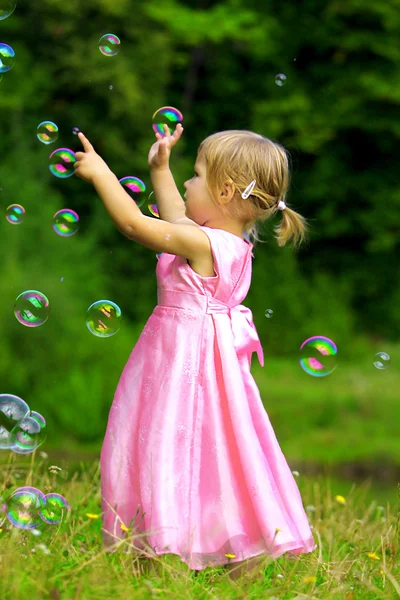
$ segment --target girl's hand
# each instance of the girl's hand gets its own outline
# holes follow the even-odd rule
[[[78,132],[78,136],[84,148],[84,152],[77,152],[75,155],[77,160],[74,164],[75,174],[83,180],[93,184],[95,177],[101,176],[102,174],[109,173],[110,169],[103,159],[97,154],[89,141],[82,132]]]
[[[169,157],[171,152],[171,148],[175,145],[180,138],[183,131],[182,125],[178,123],[172,136],[170,133],[168,125],[164,125],[165,137],[163,137],[158,133],[155,134],[158,141],[152,145],[149,152],[148,159],[148,165],[150,170],[163,169],[169,169]]]

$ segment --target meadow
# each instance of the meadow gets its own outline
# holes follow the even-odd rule
[[[33,483],[46,492],[62,489],[73,508],[59,525],[47,525],[29,531],[16,528],[3,518],[0,530],[0,597],[5,600],[18,599],[91,600],[115,598],[135,599],[156,598],[215,599],[268,598],[272,600],[291,600],[304,598],[359,600],[393,599],[400,597],[399,534],[400,506],[400,485],[397,505],[381,505],[376,501],[366,500],[368,486],[354,484],[346,497],[332,494],[329,479],[322,477],[313,482],[299,474],[297,480],[318,547],[312,554],[291,558],[287,555],[274,559],[264,556],[252,571],[232,580],[223,566],[203,569],[197,576],[174,554],[163,555],[148,562],[126,553],[129,541],[123,541],[115,553],[107,553],[102,549],[101,533],[99,475],[98,460],[81,473],[76,472],[67,480],[66,471],[50,472],[46,453],[33,454],[23,470],[11,452],[1,471],[1,492],[16,486]]]
[[[319,381],[307,375],[289,359],[268,360],[268,369],[253,369],[265,406],[298,485],[318,547],[314,552],[294,558],[284,555],[276,560],[264,555],[256,567],[232,580],[224,566],[207,568],[195,575],[177,555],[167,554],[148,561],[128,554],[129,541],[124,541],[113,554],[105,552],[102,545],[99,459],[100,446],[81,448],[82,460],[77,445],[72,459],[65,450],[72,445],[49,446],[46,442],[32,454],[23,456],[3,451],[1,456],[0,495],[4,499],[18,487],[31,484],[46,493],[57,492],[66,498],[71,508],[59,525],[41,525],[38,529],[24,530],[15,527],[0,512],[0,598],[63,599],[154,598],[217,599],[264,598],[290,600],[308,598],[358,600],[394,599],[400,596],[399,535],[400,505],[400,484],[385,479],[386,470],[399,464],[396,430],[400,377],[397,369],[377,370],[368,362],[366,353],[364,362],[340,364],[334,374]],[[366,460],[371,469],[371,477],[364,481],[345,481],[334,474],[346,460],[355,469]],[[385,346],[396,364],[400,349]],[[314,473],[318,464],[324,465],[325,473]]]

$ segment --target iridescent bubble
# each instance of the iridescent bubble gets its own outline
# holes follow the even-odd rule
[[[29,415],[30,409],[27,403],[19,397],[11,394],[0,394],[0,449],[9,449],[11,445],[11,432],[16,425],[22,420]]]
[[[99,43],[99,49],[102,54],[106,56],[114,56],[118,54],[119,50],[120,43],[120,39],[116,35],[112,34],[105,34],[100,38]]]
[[[388,368],[389,367],[391,363],[391,359],[389,355],[387,353],[383,352],[379,352],[375,355],[374,360],[374,366],[380,370],[384,370]]]
[[[31,453],[43,443],[40,424],[36,420],[29,416],[28,416],[23,419],[12,429],[10,437],[11,445],[10,449],[18,454],[27,454]]]
[[[328,338],[323,336],[314,336],[304,341],[300,348],[301,353],[300,364],[304,371],[309,374],[316,377],[322,377],[330,374],[336,369],[337,348],[334,342]]]
[[[9,223],[14,224],[20,224],[23,222],[25,215],[25,210],[21,205],[17,204],[13,204],[6,208],[6,218]]]
[[[148,199],[148,209],[150,213],[154,216],[159,218],[159,213],[157,205],[154,202],[154,192],[152,191],[149,196]]]
[[[39,413],[36,411],[31,411],[30,417],[36,421],[40,426],[43,442],[47,435],[46,430],[46,421],[44,417]]]
[[[72,132],[74,135],[78,135],[78,134],[80,131],[81,130],[77,127],[73,127]]]
[[[58,126],[54,123],[50,121],[44,121],[38,125],[37,130],[37,138],[43,143],[47,145],[55,142],[58,138]]]
[[[70,513],[71,507],[63,496],[57,493],[50,493],[45,496],[45,502],[44,506],[40,509],[39,514],[40,518],[45,522],[49,524],[55,525],[61,523],[66,517]]]
[[[163,253],[157,253],[156,256],[158,260],[159,260],[162,254]]]
[[[286,84],[286,80],[287,78],[285,74],[281,73],[280,73],[276,75],[275,80],[276,85],[280,86],[281,87],[285,85]]]
[[[166,106],[159,109],[153,114],[152,121],[153,125],[152,126],[155,133],[159,133],[161,136],[165,136],[164,124],[168,125],[171,135],[175,130],[175,128],[178,123],[182,122],[183,116],[181,112],[175,108]]]
[[[74,164],[76,161],[75,153],[71,150],[67,148],[59,148],[52,153],[49,158],[50,162],[49,169],[52,174],[59,178],[67,178],[74,175]]]
[[[104,338],[111,337],[119,331],[121,322],[121,310],[118,305],[111,301],[107,300],[101,300],[92,304],[87,311],[86,324],[91,333],[98,337]]]
[[[12,69],[14,65],[15,61],[15,53],[13,49],[8,45],[4,43],[0,43],[0,73],[4,73]]]
[[[38,489],[30,486],[26,486],[18,489],[9,496],[6,502],[6,515],[8,520],[15,526],[20,529],[36,529],[41,523],[39,512],[45,505],[45,495]]]
[[[18,321],[23,325],[30,327],[37,327],[43,325],[47,320],[49,316],[49,300],[43,293],[33,290],[29,290],[22,293],[17,297],[14,308],[14,313]]]
[[[0,1],[0,21],[5,19],[9,17],[14,11],[17,3],[13,1],[1,0]]]
[[[265,317],[268,318],[272,318],[273,314],[273,310],[271,309],[267,309],[265,312]]]
[[[119,180],[120,184],[125,188],[125,190],[135,202],[138,207],[142,206],[142,205],[145,200],[143,192],[146,190],[146,186],[142,180],[136,177],[131,176],[127,176]]]
[[[109,86],[109,90],[112,91],[113,90],[113,86],[111,83]]]
[[[79,229],[79,218],[78,214],[74,211],[70,209],[60,209],[53,217],[53,230],[59,235],[63,237],[68,237],[74,235]]]

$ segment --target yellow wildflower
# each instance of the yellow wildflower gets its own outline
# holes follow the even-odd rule
[[[302,579],[303,584],[304,583],[315,583],[316,581],[316,577],[314,576],[307,576]]]
[[[276,527],[275,534],[276,534],[282,531],[281,529],[277,528]]]
[[[225,557],[232,559],[232,558],[236,558],[236,555],[230,554],[225,554]]]
[[[97,519],[101,517],[101,514],[98,514],[86,513],[86,515],[84,515],[91,519]]]
[[[130,531],[130,529],[126,527],[122,522],[120,526],[121,530],[128,532]]]
[[[336,495],[336,497],[335,498],[338,503],[345,505],[346,503],[346,501],[344,497],[340,495]]]
[[[367,556],[372,559],[375,560],[379,561],[380,559],[380,557],[375,553],[368,553],[368,555]]]

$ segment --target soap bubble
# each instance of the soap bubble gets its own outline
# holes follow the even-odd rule
[[[159,218],[159,213],[158,208],[155,202],[154,201],[154,192],[152,191],[149,196],[148,199],[148,209],[150,213],[154,216]]]
[[[4,20],[10,16],[14,11],[16,7],[16,3],[15,1],[5,0],[0,0],[0,21]]]
[[[79,227],[79,218],[78,214],[74,211],[70,209],[60,209],[53,217],[53,229],[56,233],[62,237],[68,237],[74,235],[78,231]]]
[[[41,427],[37,420],[33,419],[31,416],[27,416],[18,423],[11,431],[10,440],[11,444],[10,449],[17,454],[30,454],[44,442],[43,436],[41,433]]]
[[[18,321],[23,325],[30,327],[37,327],[42,325],[47,321],[49,314],[49,300],[43,293],[33,290],[29,290],[20,294],[15,301],[14,313]]]
[[[375,355],[374,360],[374,366],[380,370],[384,370],[388,368],[390,365],[391,361],[390,357],[387,353],[383,352],[379,352]]]
[[[273,314],[273,310],[271,309],[267,309],[265,312],[265,317],[268,318],[272,318]]]
[[[336,369],[337,348],[334,342],[328,338],[323,336],[314,336],[304,341],[300,348],[301,354],[300,364],[304,371],[309,374],[316,377],[322,377],[330,374]]]
[[[49,168],[51,173],[58,178],[67,178],[74,175],[74,164],[76,161],[75,153],[71,150],[67,148],[59,148],[52,153],[49,158],[50,162]]]
[[[146,189],[146,186],[142,180],[136,177],[131,176],[127,176],[119,180],[119,183],[123,186],[125,190],[135,202],[138,207],[142,206],[142,205],[145,200],[143,193]]]
[[[39,489],[29,486],[19,488],[9,496],[6,502],[6,515],[8,520],[16,527],[20,529],[36,529],[41,523],[39,512],[45,505],[45,495]]]
[[[55,142],[58,138],[58,126],[54,123],[50,121],[44,121],[38,125],[37,130],[37,138],[43,143],[47,145]]]
[[[0,394],[0,449],[8,449],[11,445],[11,431],[20,421],[29,415],[30,409],[27,403],[19,397],[11,394]]]
[[[120,44],[120,40],[116,35],[112,34],[105,34],[100,38],[99,43],[99,49],[102,54],[106,56],[114,56],[118,54]]]
[[[152,121],[153,125],[152,126],[155,133],[159,133],[161,136],[165,136],[164,124],[168,125],[171,135],[175,131],[176,125],[183,121],[183,116],[181,112],[176,108],[167,106],[159,109],[153,114]]]
[[[13,49],[8,45],[4,43],[0,43],[0,73],[4,73],[7,72],[13,68],[15,61],[15,53]]]
[[[281,73],[280,73],[276,75],[275,80],[276,85],[280,86],[281,87],[285,85],[286,84],[286,80],[287,78],[285,74]]]
[[[40,518],[45,522],[49,524],[56,525],[62,522],[69,513],[71,509],[69,504],[63,496],[57,493],[50,493],[45,496],[44,502],[44,506],[41,507],[39,513]]]
[[[78,134],[80,131],[81,130],[77,127],[73,127],[72,132],[74,135],[78,135]]]
[[[105,338],[113,336],[119,331],[121,322],[121,310],[118,305],[111,301],[107,300],[101,300],[92,304],[87,311],[86,324],[90,332],[97,337]]]
[[[6,218],[9,223],[14,224],[20,224],[23,222],[25,215],[25,210],[21,205],[15,204],[13,204],[6,208]]]

